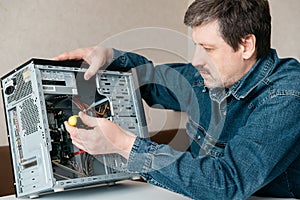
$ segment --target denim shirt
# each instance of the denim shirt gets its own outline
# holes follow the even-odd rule
[[[128,161],[128,169],[133,172],[138,172],[150,183],[157,185],[182,194],[193,199],[246,199],[253,194],[278,197],[300,197],[300,81],[300,63],[294,59],[279,59],[274,49],[268,55],[258,60],[248,73],[237,82],[230,89],[207,89],[201,76],[195,67],[188,63],[184,64],[178,63],[154,66],[151,61],[137,54],[119,51],[114,49],[114,61],[110,64],[111,69],[127,69],[136,67],[138,73],[141,95],[149,105],[159,105],[164,108],[188,113],[186,130],[191,139],[190,149],[184,152],[176,151],[169,146],[155,143],[146,138],[137,138],[131,151]]]

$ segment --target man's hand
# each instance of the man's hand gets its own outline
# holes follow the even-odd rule
[[[65,60],[85,60],[90,66],[87,71],[86,71],[84,76],[85,80],[87,80],[94,76],[100,68],[104,68],[108,66],[112,61],[113,56],[113,52],[111,48],[107,48],[99,46],[93,46],[95,47],[90,47],[77,49],[69,52],[66,52],[54,58],[54,60],[62,61]]]
[[[83,123],[92,129],[83,129],[71,126],[65,121],[65,126],[67,130],[70,134],[73,144],[77,146],[78,148],[83,150],[93,155],[98,154],[106,154],[115,153],[119,154],[128,160],[129,155],[134,143],[136,136],[123,130],[123,129],[116,124],[106,119],[102,118],[98,118],[92,117],[87,115],[80,111],[79,116]]]

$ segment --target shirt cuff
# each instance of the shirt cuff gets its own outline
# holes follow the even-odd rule
[[[112,48],[113,53],[112,62],[111,61],[110,65],[115,65],[120,67],[124,67],[126,62],[125,52],[123,51]]]
[[[129,156],[127,165],[128,169],[130,172],[139,173],[148,173],[151,169],[152,163],[154,156],[154,154],[158,147],[158,144],[155,143],[145,138],[141,138],[137,137],[132,148]]]

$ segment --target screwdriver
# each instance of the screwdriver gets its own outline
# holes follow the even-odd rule
[[[104,98],[104,99],[99,100],[101,101],[94,102],[86,109],[83,111],[86,112],[92,108],[93,108],[101,104],[102,104],[108,100],[108,98]]]

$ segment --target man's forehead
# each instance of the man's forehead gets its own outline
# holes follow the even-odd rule
[[[217,21],[214,21],[210,22],[202,24],[199,26],[192,27],[192,37],[195,43],[200,44],[213,44],[218,43],[224,41],[219,31],[219,25]]]

